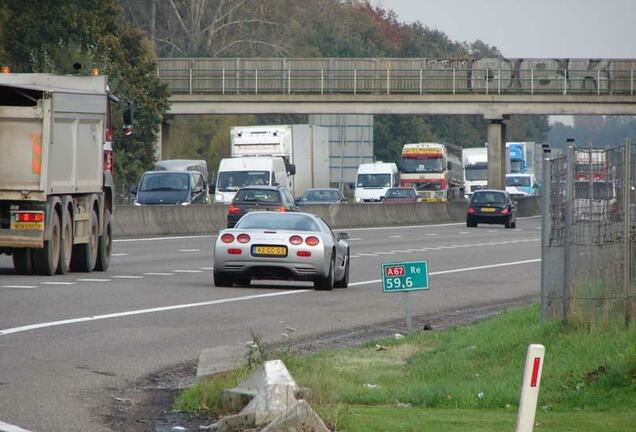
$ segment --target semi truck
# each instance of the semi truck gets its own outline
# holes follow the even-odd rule
[[[290,192],[299,197],[307,189],[329,187],[329,141],[327,128],[311,125],[274,125],[270,126],[249,126],[233,127],[230,132],[231,146],[231,158],[222,160],[219,167],[215,197],[216,202],[230,203],[237,190],[222,190],[218,186],[227,183],[220,180],[239,177],[246,179],[239,187],[250,185],[249,180],[259,177],[246,175],[244,171],[259,172],[266,171],[276,173],[276,180],[267,184],[289,184]],[[285,168],[287,181],[279,175],[279,163],[275,159],[281,160]],[[259,158],[251,163],[230,161],[237,158]]]
[[[422,201],[439,201],[458,200],[463,198],[464,188],[462,161],[462,148],[451,144],[433,143],[416,143],[412,144],[404,144],[399,165],[400,175],[400,185],[404,187],[414,187]]]
[[[26,74],[0,73],[0,141],[1,145],[0,166],[0,253],[11,255],[17,273],[49,275],[66,273],[70,270],[89,272],[94,270],[105,271],[110,263],[112,236],[113,183],[112,130],[111,104],[120,100],[109,92],[106,76],[60,76],[49,74]],[[132,105],[125,103],[124,116],[125,134],[132,133]]]

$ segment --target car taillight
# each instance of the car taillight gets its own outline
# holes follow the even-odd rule
[[[231,243],[234,241],[234,237],[232,234],[226,233],[221,236],[221,241],[225,243]]]
[[[231,248],[227,250],[228,254],[237,255],[238,255],[242,254],[242,250],[237,248]]]
[[[280,207],[275,210],[278,212],[285,212],[288,210],[284,207]]]
[[[230,205],[228,208],[228,214],[232,215],[236,215],[240,213],[240,208],[237,207],[233,205]]]
[[[104,150],[103,155],[103,171],[108,172],[112,172],[114,167],[113,151],[111,150]]]
[[[509,208],[505,207],[507,208],[502,209],[501,214],[505,215],[509,214]]]
[[[317,237],[313,236],[310,236],[305,239],[305,243],[310,246],[315,246],[319,244],[319,240]]]
[[[44,221],[44,216],[43,212],[23,212],[19,213],[16,213],[16,221],[19,222],[40,222]]]
[[[294,245],[298,245],[302,243],[303,241],[302,237],[301,237],[297,235],[294,235],[289,238],[289,242]]]
[[[297,256],[302,257],[311,257],[311,252],[309,251],[297,251]]]
[[[468,207],[468,214],[475,214],[476,212],[476,210],[474,208],[470,207]]]
[[[237,241],[240,243],[246,243],[250,241],[250,236],[247,234],[239,234],[237,237]]]

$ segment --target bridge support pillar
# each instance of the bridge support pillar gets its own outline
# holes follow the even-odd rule
[[[157,139],[155,147],[155,154],[156,160],[162,160],[169,159],[170,155],[170,134],[171,118],[167,117],[162,120],[159,126],[159,130],[157,135]]]
[[[488,188],[503,190],[505,189],[506,162],[506,126],[503,117],[499,119],[488,119],[489,121],[487,132],[488,150]]]

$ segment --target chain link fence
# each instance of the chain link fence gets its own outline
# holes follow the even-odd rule
[[[542,319],[562,319],[572,322],[608,326],[633,320],[636,292],[636,164],[636,146],[630,143],[610,149],[578,148],[573,141],[569,141],[565,154],[544,161],[544,174],[542,260]]]

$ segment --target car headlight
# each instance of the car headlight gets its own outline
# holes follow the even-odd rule
[[[221,194],[217,194],[216,196],[215,194],[215,201],[219,202],[223,200],[223,196]]]
[[[136,200],[132,203],[136,206],[140,206],[143,204],[141,204]]]
[[[183,202],[179,205],[186,206],[192,204],[189,202]]]
[[[356,202],[358,203],[362,201],[360,197],[356,197],[355,199],[355,203]]]

